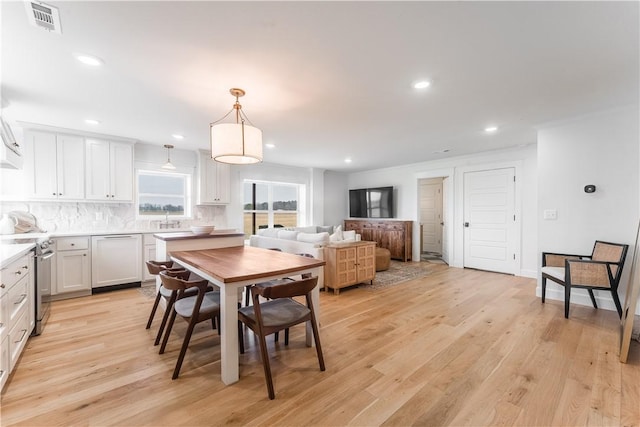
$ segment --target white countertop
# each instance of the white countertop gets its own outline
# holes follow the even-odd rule
[[[0,244],[0,267],[3,268],[8,264],[16,260],[28,252],[35,247],[35,243],[29,243],[27,244]]]
[[[0,242],[7,241],[25,239],[42,239],[62,237],[85,236],[119,235],[136,234],[176,233],[190,231],[190,229],[188,228],[177,228],[173,229],[140,229],[134,230],[130,229],[126,230],[99,230],[77,231],[62,231],[39,233],[28,233],[5,235],[0,235]]]

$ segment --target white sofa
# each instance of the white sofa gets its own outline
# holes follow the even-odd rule
[[[277,248],[284,252],[296,254],[308,254],[317,259],[325,260],[324,247],[330,244],[359,240],[359,236],[352,232],[342,232],[341,227],[323,226],[310,226],[308,227],[282,228],[272,228],[260,229],[257,235],[250,236],[249,243],[250,246],[268,249]],[[318,279],[319,284],[321,289],[324,288],[324,268]]]

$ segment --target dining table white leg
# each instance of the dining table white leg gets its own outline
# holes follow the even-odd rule
[[[220,338],[221,342],[221,378],[224,384],[228,385],[239,381],[239,356],[238,333],[238,317],[237,312],[238,296],[238,292],[236,288],[228,286],[220,286],[221,316],[221,325],[222,329]]]
[[[319,296],[320,284],[319,282],[318,284],[312,291],[311,298],[318,325],[318,329],[320,329],[320,300]],[[313,332],[312,327],[309,321],[306,324],[306,346],[311,347],[315,345],[315,342],[313,338]],[[313,271],[313,275],[316,276],[318,275],[318,269]]]

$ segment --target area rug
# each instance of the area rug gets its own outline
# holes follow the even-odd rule
[[[372,285],[364,284],[358,286],[364,289],[374,291],[378,290],[414,279],[423,277],[429,274],[434,267],[434,266],[427,262],[404,262],[391,260],[389,270],[377,272]]]
[[[144,286],[139,288],[138,289],[138,290],[142,296],[152,299],[155,299],[156,295],[156,290],[155,286]]]

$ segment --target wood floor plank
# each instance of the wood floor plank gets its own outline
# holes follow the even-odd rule
[[[91,425],[107,426],[210,425],[364,426],[381,425],[481,426],[600,425],[640,426],[640,345],[633,341],[627,365],[617,361],[619,320],[615,312],[571,305],[571,318],[564,319],[562,301],[541,302],[535,295],[535,280],[433,264],[429,275],[375,291],[366,286],[344,289],[339,295],[321,292],[321,335],[327,371],[320,372],[315,350],[304,345],[304,326],[293,328],[289,346],[268,340],[277,399],[268,400],[257,343],[251,331],[244,330],[247,352],[240,357],[240,381],[228,387],[220,380],[220,338],[207,322],[196,327],[179,379],[170,380],[186,325],[177,321],[164,355],[152,344],[159,324],[159,314],[150,330],[143,329],[153,300],[134,288],[53,303],[44,334],[30,339],[0,399],[0,425],[48,426]]]

